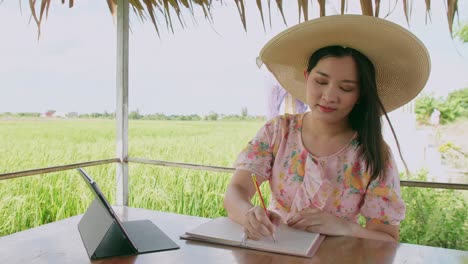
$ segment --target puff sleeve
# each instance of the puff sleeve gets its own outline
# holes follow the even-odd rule
[[[404,219],[405,215],[406,207],[401,195],[399,174],[393,157],[391,154],[386,165],[383,179],[380,177],[371,182],[365,196],[363,205],[360,209],[360,213],[366,218],[367,222],[397,225]]]
[[[267,122],[257,133],[256,135],[239,154],[234,166],[237,169],[242,169],[250,171],[268,180],[271,176],[273,163],[278,146],[278,138],[280,117],[277,117]]]

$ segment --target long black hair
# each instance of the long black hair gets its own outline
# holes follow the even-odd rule
[[[370,182],[380,176],[383,176],[385,165],[390,156],[390,149],[383,139],[382,130],[381,115],[385,116],[389,124],[397,145],[400,156],[406,168],[406,163],[402,156],[400,146],[394,130],[383,105],[378,95],[377,89],[375,69],[371,61],[362,53],[352,48],[339,46],[328,46],[315,51],[309,59],[307,69],[309,73],[317,64],[322,59],[326,57],[352,57],[357,66],[358,72],[358,79],[360,92],[360,96],[357,103],[349,114],[349,121],[352,129],[356,131],[358,135],[358,143],[361,147],[361,157],[366,161],[366,168],[371,174]]]

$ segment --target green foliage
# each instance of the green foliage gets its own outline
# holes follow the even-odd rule
[[[77,116],[80,118],[87,118],[104,119],[113,119],[115,114],[106,112],[102,113],[94,112],[89,114],[82,114]]]
[[[444,123],[456,121],[455,120],[460,117],[468,117],[468,88],[463,89],[455,91],[450,93],[447,98],[443,103],[439,105],[439,110],[441,113],[441,121]]]
[[[402,187],[402,196],[407,205],[406,218],[401,224],[400,231],[400,238],[401,242],[439,247],[468,250],[468,216],[467,201],[463,198],[462,191],[433,189],[429,188],[416,188]],[[412,180],[426,181],[427,172],[421,172],[410,179]]]
[[[460,109],[457,104],[452,101],[450,102],[446,102],[440,105],[439,106],[438,108],[440,112],[440,121],[442,124],[449,123],[454,121],[459,117],[461,112]]]
[[[429,119],[434,110],[437,109],[440,111],[440,123],[447,123],[452,122],[462,117],[468,117],[468,88],[463,89],[454,91],[448,94],[447,98],[445,100],[441,98],[434,98],[432,94],[423,94],[418,97],[415,102],[415,111],[417,115],[417,120],[425,124]]]
[[[40,115],[40,113],[28,112],[24,112],[16,114],[20,117],[39,117]]]
[[[468,154],[463,151],[462,147],[456,145],[452,142],[448,141],[440,146],[439,147],[438,149],[441,154],[442,159],[444,160],[446,164],[453,168],[457,168],[461,170],[466,170],[468,167]]]
[[[466,24],[460,26],[456,31],[455,36],[463,42],[466,43],[468,43],[468,23],[464,23]]]
[[[443,154],[444,153],[446,153],[452,150],[454,150],[460,152],[461,152],[461,147],[457,146],[452,142],[446,142],[438,148],[439,152]]]
[[[0,117],[20,118],[36,118],[41,116],[41,114],[36,112],[22,112],[13,114],[13,113],[10,112],[0,113]]]
[[[219,116],[219,114],[213,111],[210,111],[208,115],[206,116],[205,117],[206,120],[214,121],[218,120]]]
[[[464,88],[466,89],[462,89],[454,91],[448,94],[448,96],[446,102],[451,105],[455,107],[457,112],[458,112],[460,117],[468,117],[468,88]]]
[[[248,116],[248,111],[247,107],[242,107],[241,111],[241,115],[242,119],[246,119]]]
[[[418,121],[427,121],[434,110],[441,104],[442,100],[434,98],[432,94],[422,94],[416,99],[415,104],[415,113],[416,111]]]
[[[128,119],[134,120],[138,120],[143,118],[144,117],[140,114],[138,108],[137,110],[131,111],[128,115]]]

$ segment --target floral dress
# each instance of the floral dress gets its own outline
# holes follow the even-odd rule
[[[234,168],[250,171],[258,176],[258,180],[262,182],[268,180],[272,193],[269,209],[278,213],[285,221],[304,208],[314,207],[347,220],[357,223],[359,213],[369,222],[398,225],[405,215],[405,204],[401,197],[398,171],[392,155],[385,166],[384,175],[370,182],[366,193],[366,188],[370,179],[370,175],[366,168],[366,163],[358,156],[359,148],[356,136],[344,147],[332,155],[324,157],[317,157],[313,155],[303,146],[301,133],[303,114],[293,115],[286,114],[275,118],[265,124],[239,155]]]

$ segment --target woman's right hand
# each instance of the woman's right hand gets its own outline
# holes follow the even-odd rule
[[[244,231],[248,238],[255,240],[259,240],[262,236],[269,236],[273,235],[276,229],[276,226],[280,223],[281,219],[280,215],[272,211],[268,210],[269,218],[265,213],[264,209],[259,206],[254,206],[247,211],[245,215],[243,223]]]

